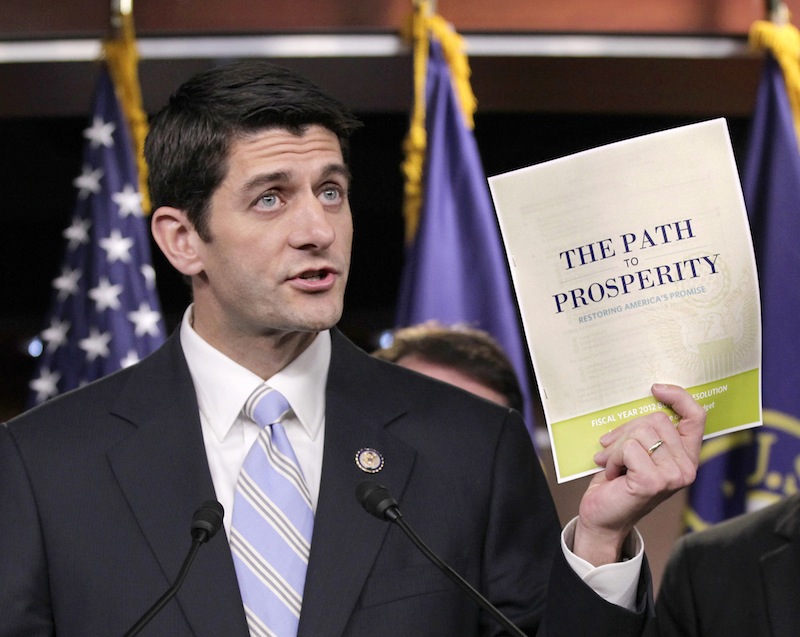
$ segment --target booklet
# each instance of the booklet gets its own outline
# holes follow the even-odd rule
[[[489,183],[505,246],[550,437],[559,483],[600,470],[591,459],[600,448],[599,436],[633,418],[659,409],[676,416],[652,397],[650,386],[657,382],[685,386],[707,412],[706,438],[761,424],[760,362],[761,358],[760,302],[754,253],[741,188],[725,119],[717,119],[623,141],[489,178]]]

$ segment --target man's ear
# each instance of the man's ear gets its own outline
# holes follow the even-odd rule
[[[176,270],[186,276],[192,276],[200,273],[203,269],[202,256],[198,249],[203,243],[196,231],[183,210],[167,206],[161,206],[151,214],[151,229],[155,241],[165,256]]]

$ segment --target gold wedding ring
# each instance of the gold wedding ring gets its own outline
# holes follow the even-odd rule
[[[648,455],[651,455],[663,444],[663,440],[659,439],[654,444],[650,446],[647,450]]]

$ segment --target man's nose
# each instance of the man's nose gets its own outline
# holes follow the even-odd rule
[[[299,249],[319,249],[327,247],[335,240],[336,232],[332,217],[335,213],[326,208],[315,193],[306,193],[298,202],[295,218],[290,240],[292,246]]]

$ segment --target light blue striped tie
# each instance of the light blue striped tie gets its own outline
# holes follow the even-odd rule
[[[232,517],[231,548],[251,637],[295,637],[297,633],[313,527],[313,512],[308,488],[283,426],[278,422],[289,409],[289,404],[279,392],[264,385],[253,393],[244,406],[244,413],[263,428],[258,438],[246,457],[237,482]]]

